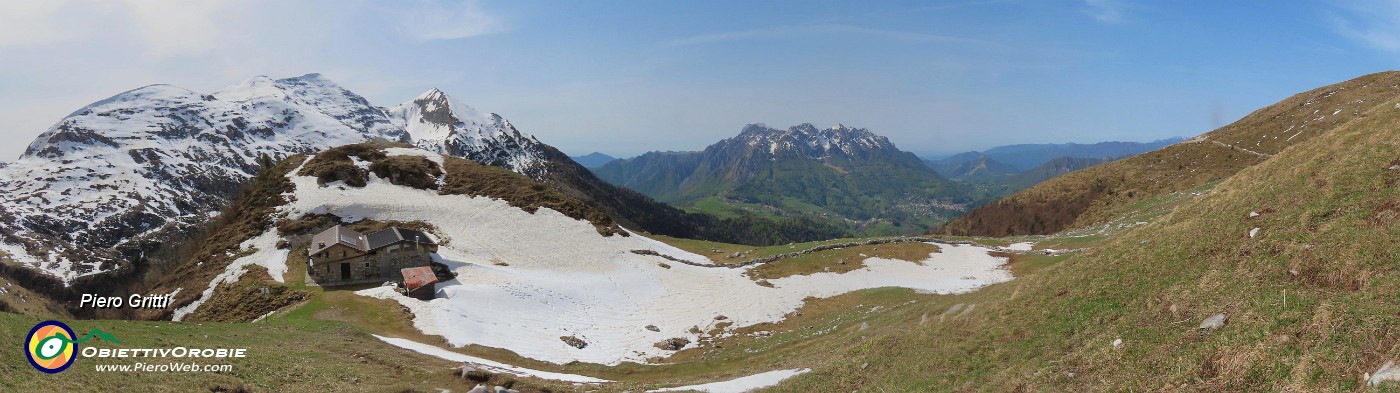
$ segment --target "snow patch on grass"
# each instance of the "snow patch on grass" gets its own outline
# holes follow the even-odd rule
[[[279,239],[275,228],[266,231],[257,237],[246,241],[240,245],[240,249],[255,248],[255,252],[246,256],[239,258],[228,265],[223,272],[215,277],[197,300],[183,307],[176,309],[173,313],[172,321],[181,321],[184,317],[193,312],[205,301],[210,298],[219,284],[236,282],[246,271],[246,267],[253,265],[260,265],[266,267],[269,274],[279,283],[284,282],[284,276],[287,270],[286,261],[289,251],[277,249],[276,244]]]
[[[660,392],[689,391],[699,391],[711,393],[741,393],[776,385],[786,379],[809,372],[811,369],[791,369],[789,370],[777,370],[725,381],[710,383],[651,390],[647,393]]]
[[[512,374],[518,376],[582,383],[599,383],[612,381],[602,379],[572,374],[558,373],[529,369],[450,351],[434,346],[417,342],[411,340],[373,335],[377,338],[389,344],[423,354],[457,362],[469,363],[492,372]]]
[[[387,156],[417,156],[424,157],[433,162],[439,165],[439,168],[444,168],[444,159],[442,155],[419,148],[390,147],[383,149]]]

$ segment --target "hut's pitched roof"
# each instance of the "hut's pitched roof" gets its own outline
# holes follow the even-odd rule
[[[400,242],[413,242],[424,245],[436,245],[431,237],[420,231],[395,227],[388,228],[365,235],[339,225],[337,225],[313,236],[310,254],[316,254],[336,244],[343,244],[363,253]]]
[[[364,236],[358,232],[351,230],[340,225],[335,226],[313,236],[310,254],[316,254],[336,244],[342,244],[352,248],[361,252],[365,252],[369,250],[368,244]]]

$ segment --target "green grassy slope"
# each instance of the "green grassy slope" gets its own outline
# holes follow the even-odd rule
[[[1229,177],[1245,168],[1265,161],[1289,146],[1323,135],[1400,95],[1400,72],[1391,71],[1373,74],[1298,94],[1273,105],[1258,110],[1236,122],[1191,140],[1130,158],[1089,168],[1052,179],[996,202],[981,207],[941,228],[938,232],[946,234],[994,236],[1053,233],[1065,229],[1100,223],[1123,214],[1123,207],[1135,200],[1184,190]]]
[[[241,388],[253,391],[394,391],[440,387],[464,391],[472,387],[448,370],[455,364],[422,356],[384,344],[368,334],[343,324],[317,321],[291,324],[206,324],[131,321],[65,321],[81,335],[93,328],[99,328],[121,340],[121,345],[103,343],[83,344],[99,348],[128,348],[219,347],[248,348],[247,357],[222,361],[207,359],[180,359],[184,362],[233,365],[231,372],[96,372],[96,364],[170,363],[173,359],[148,358],[104,359],[79,358],[67,371],[51,375],[37,371],[27,364],[21,349],[25,332],[42,319],[0,312],[0,357],[7,360],[0,363],[0,391],[130,391],[153,392],[236,391]]]

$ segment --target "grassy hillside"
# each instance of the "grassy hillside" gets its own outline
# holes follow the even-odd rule
[[[992,236],[1053,233],[1064,229],[1100,223],[1124,213],[1123,207],[1136,200],[1184,190],[1229,177],[1244,168],[1264,162],[1287,147],[1323,135],[1400,95],[1400,72],[1383,72],[1308,91],[1256,111],[1236,122],[1193,139],[1148,153],[1068,174],[1037,185],[994,203],[981,207],[943,227],[937,232],[946,234]]]
[[[1389,360],[1400,359],[1400,305],[1395,294],[1400,292],[1400,170],[1400,110],[1391,99],[1332,131],[1279,152],[1273,159],[1244,170],[1156,221],[1111,237],[1092,251],[976,293],[891,313],[872,325],[861,347],[832,355],[850,360],[803,375],[773,391],[848,390],[877,391],[968,390],[1013,391],[1342,391],[1362,388],[1363,378]],[[952,323],[928,323],[927,315],[940,315],[952,302],[965,303],[980,300],[974,311]],[[1197,329],[1199,323],[1215,313],[1227,313],[1229,323],[1217,330]]]

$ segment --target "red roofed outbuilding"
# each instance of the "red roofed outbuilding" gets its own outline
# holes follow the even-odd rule
[[[434,298],[435,292],[435,285],[438,281],[436,276],[431,267],[424,266],[420,267],[406,268],[401,270],[404,286],[408,296],[424,300],[430,300]]]

